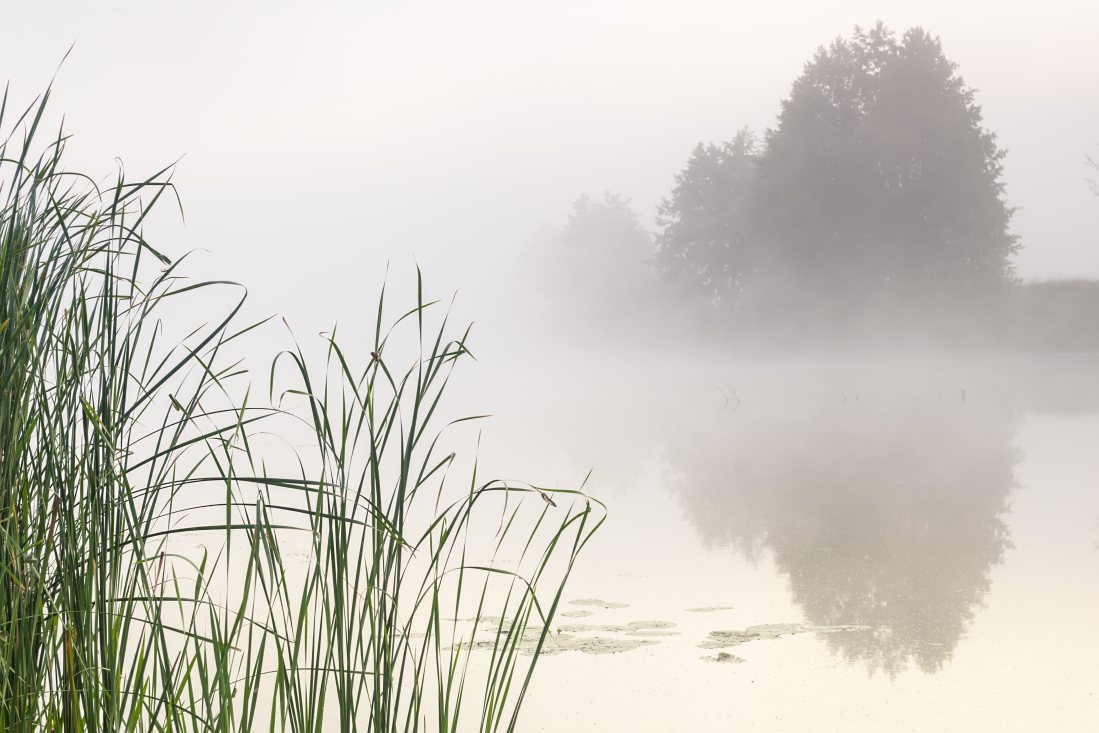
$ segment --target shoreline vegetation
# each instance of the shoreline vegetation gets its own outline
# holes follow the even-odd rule
[[[565,289],[577,304],[571,318],[579,328],[596,321],[635,340],[658,331],[662,339],[680,336],[746,350],[815,351],[886,348],[1075,352],[1099,350],[1099,327],[1091,316],[1099,302],[1099,280],[1021,281],[1014,262],[1022,244],[1011,223],[1017,210],[1008,200],[1004,169],[1007,152],[985,120],[976,90],[969,86],[937,36],[918,26],[896,34],[880,22],[822,44],[790,83],[773,124],[760,132],[742,128],[725,141],[697,143],[672,182],[668,195],[651,211],[635,212],[628,198],[608,190],[601,198],[580,194],[559,232],[541,236],[530,252],[527,275],[545,288],[547,300]]]
[[[391,317],[383,289],[366,363],[357,363],[332,335],[322,337],[320,360],[297,344],[275,357],[265,378],[253,380],[238,352],[247,335],[265,322],[240,323],[244,288],[231,282],[186,280],[180,265],[146,241],[142,224],[159,201],[175,197],[168,168],[135,183],[120,175],[111,188],[63,168],[64,133],[45,138],[41,128],[48,92],[20,114],[11,112],[6,91],[0,116],[0,461],[0,729],[7,731],[316,731],[513,730],[566,581],[582,549],[605,518],[605,506],[580,491],[481,478],[475,459],[454,453],[447,429],[476,417],[443,424],[443,398],[455,364],[468,358],[467,331],[453,334],[440,305],[426,300],[419,281],[415,306]],[[228,311],[205,323],[179,319],[230,297]]]

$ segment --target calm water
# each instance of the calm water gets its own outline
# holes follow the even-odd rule
[[[490,353],[467,382],[468,392],[496,414],[481,443],[483,461],[503,474],[573,484],[594,466],[591,490],[610,504],[610,521],[585,556],[556,625],[568,639],[591,638],[598,653],[567,651],[543,657],[521,728],[525,730],[760,731],[1099,730],[1099,362],[1092,357],[930,359],[909,357],[740,361],[719,355],[587,354],[547,349]]]

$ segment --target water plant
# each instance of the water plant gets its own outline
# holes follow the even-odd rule
[[[110,186],[63,169],[64,134],[39,144],[49,93],[13,115],[6,90],[0,109],[0,530],[0,729],[11,731],[322,731],[513,730],[565,585],[579,553],[605,518],[604,506],[581,491],[480,478],[475,458],[463,461],[447,428],[470,426],[470,419],[443,422],[445,393],[456,364],[469,357],[468,329],[453,336],[440,304],[427,301],[419,280],[415,303],[392,318],[382,289],[366,357],[357,362],[331,333],[316,350],[293,344],[255,381],[241,355],[263,321],[242,323],[243,289],[231,282],[186,280],[180,263],[154,248],[144,234],[150,210],[175,196],[168,168],[133,182],[120,173]],[[230,297],[224,314],[191,325],[195,312]]]

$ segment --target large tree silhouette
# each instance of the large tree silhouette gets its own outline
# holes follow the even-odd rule
[[[880,23],[870,31],[859,30],[817,51],[783,102],[776,126],[767,132],[761,154],[742,166],[751,176],[690,176],[708,157],[697,151],[664,210],[660,262],[684,262],[682,270],[722,275],[699,280],[705,293],[717,285],[732,300],[756,289],[830,317],[876,305],[952,303],[992,291],[1014,279],[1011,257],[1019,245],[1009,230],[1012,209],[1006,204],[1001,176],[1004,152],[983,124],[980,107],[935,37],[916,27],[899,39]],[[679,230],[714,231],[717,241],[679,236]],[[716,202],[717,208],[683,205],[698,200]],[[751,196],[745,199],[743,181],[752,178]],[[709,222],[738,221],[724,230]],[[749,276],[767,288],[747,288]]]

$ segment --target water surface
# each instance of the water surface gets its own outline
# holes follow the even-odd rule
[[[715,354],[665,355],[639,350],[629,356],[593,353],[581,358],[527,351],[482,366],[475,391],[497,415],[485,432],[484,463],[546,482],[575,482],[594,466],[590,489],[610,504],[610,521],[584,557],[557,621],[561,649],[541,660],[522,728],[526,730],[826,730],[1099,730],[1099,631],[1099,390],[1094,357],[848,357],[744,360]]]

